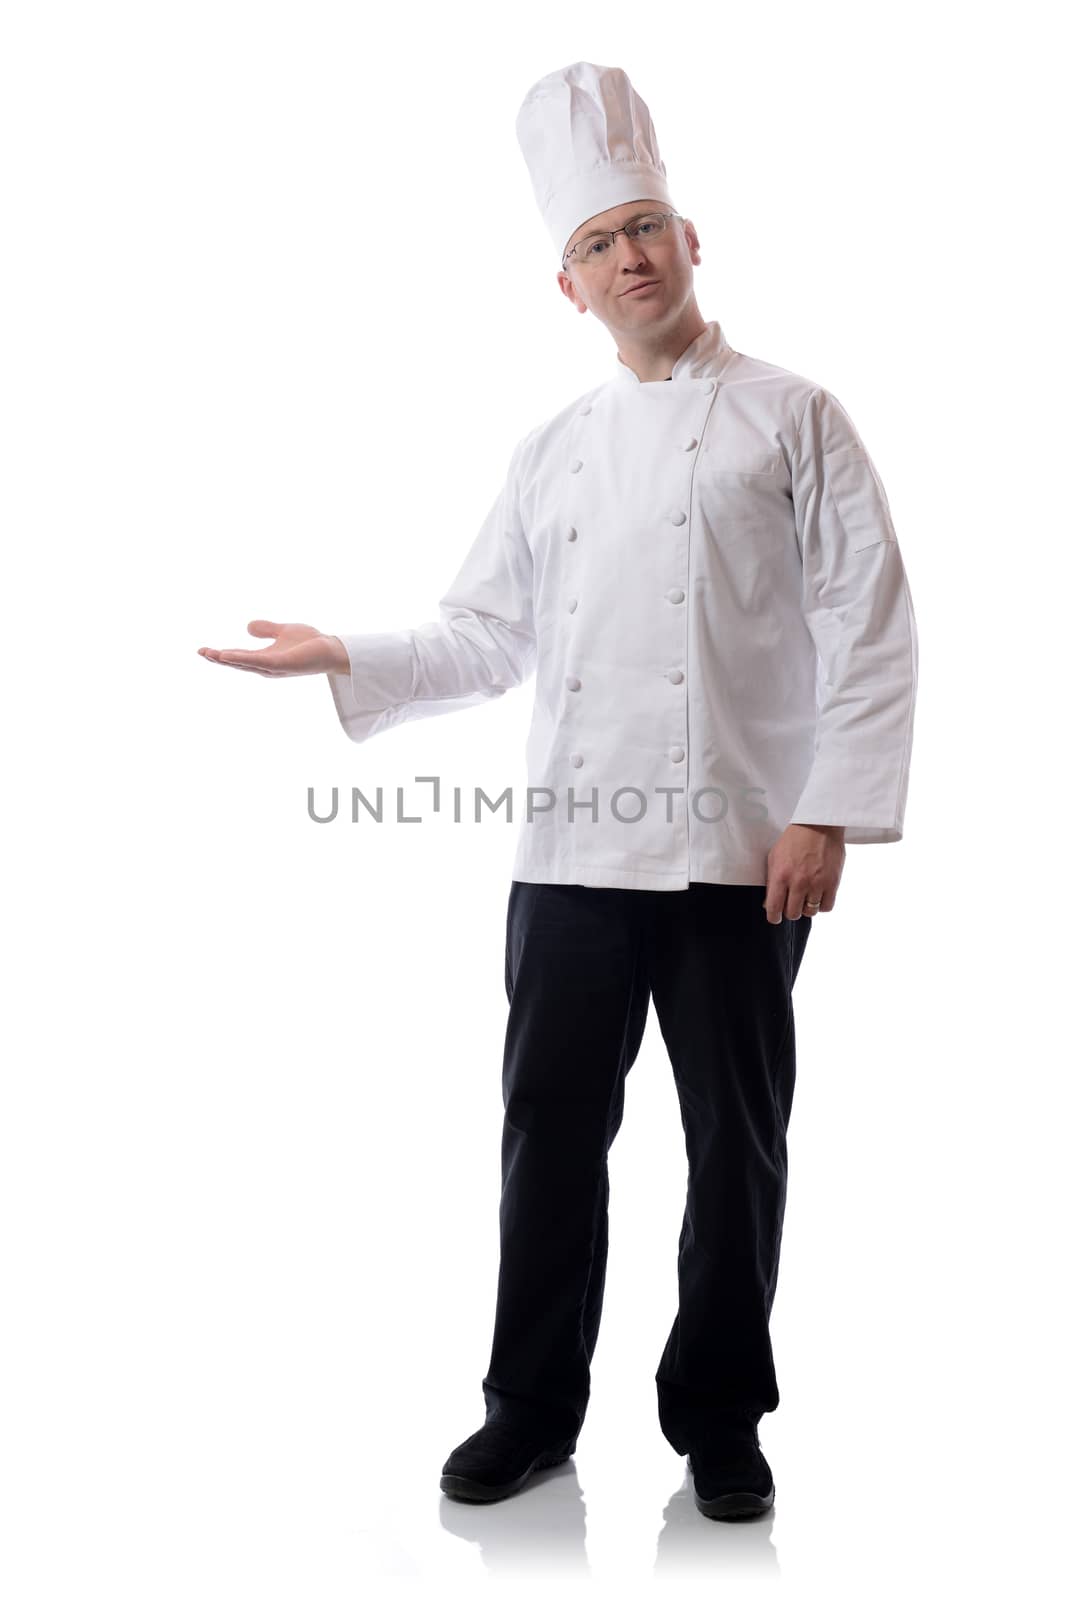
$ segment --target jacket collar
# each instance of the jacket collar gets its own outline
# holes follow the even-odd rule
[[[679,356],[672,370],[671,380],[717,378],[736,352],[728,345],[718,321],[708,320],[704,329]],[[636,373],[623,360],[617,350],[617,378],[623,382],[643,386]]]

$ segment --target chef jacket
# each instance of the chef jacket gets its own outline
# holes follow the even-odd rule
[[[615,374],[527,434],[513,449],[503,486],[431,623],[396,632],[342,635],[351,671],[327,676],[345,733],[358,742],[407,720],[473,707],[536,675],[527,749],[528,788],[517,797],[514,878],[534,883],[681,891],[691,882],[766,884],[768,852],[790,822],[842,826],[846,845],[902,839],[918,666],[916,628],[910,591],[883,483],[847,412],[831,392],[800,375],[732,350],[713,320],[676,360],[670,381],[641,381],[618,354]]]

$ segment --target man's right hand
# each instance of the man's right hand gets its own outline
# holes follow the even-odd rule
[[[275,641],[264,648],[253,650],[200,648],[198,653],[207,659],[228,666],[269,676],[286,676],[322,673],[349,673],[350,665],[347,652],[339,637],[321,633],[311,626],[299,624],[278,624],[263,620],[253,620],[248,625],[248,633]]]

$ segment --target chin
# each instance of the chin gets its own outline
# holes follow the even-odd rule
[[[663,291],[660,295],[649,297],[648,303],[652,308],[647,315],[647,321],[663,320],[670,315],[674,307]],[[629,297],[625,296],[621,298],[620,305]]]

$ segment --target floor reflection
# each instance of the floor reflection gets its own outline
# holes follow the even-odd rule
[[[573,1457],[565,1463],[538,1472],[518,1493],[498,1502],[486,1504],[466,1503],[441,1495],[441,1525],[446,1531],[479,1546],[484,1568],[495,1576],[535,1576],[542,1573],[570,1576],[593,1576],[586,1553],[586,1509]]]
[[[539,1473],[517,1494],[489,1505],[463,1502],[440,1496],[440,1524],[445,1531],[478,1547],[483,1567],[492,1576],[529,1576],[594,1577],[586,1551],[586,1506],[574,1458]],[[779,1577],[780,1571],[773,1536],[775,1511],[734,1523],[707,1518],[695,1506],[691,1471],[683,1466],[683,1481],[663,1509],[654,1565],[656,1576],[708,1576]]]
[[[684,1467],[683,1483],[671,1497],[663,1511],[663,1524],[658,1539],[654,1571],[660,1576],[715,1576],[776,1577],[780,1575],[777,1551],[772,1541],[775,1518],[775,1507],[756,1518],[727,1522],[705,1517],[695,1505],[692,1475],[688,1467]]]

